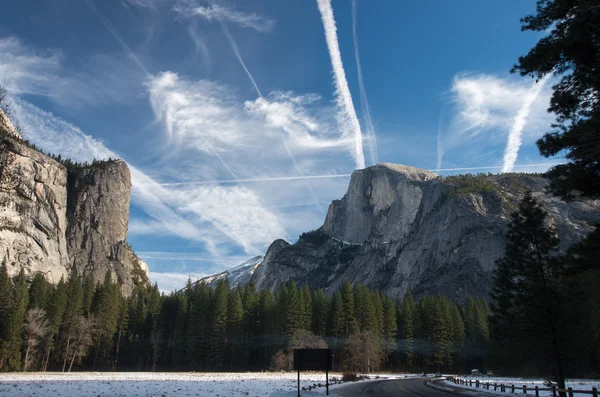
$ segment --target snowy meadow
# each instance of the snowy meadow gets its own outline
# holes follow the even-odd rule
[[[159,397],[182,396],[211,397],[235,397],[239,396],[260,397],[272,397],[295,396],[297,385],[297,373],[97,373],[87,372],[83,373],[12,373],[0,374],[0,396],[15,397],[35,396],[68,397],[100,396],[105,397]],[[301,387],[306,387],[318,383],[325,383],[325,374],[315,373],[301,373]],[[325,395],[325,386],[310,392],[302,392],[303,396]],[[329,375],[339,377],[340,373]]]

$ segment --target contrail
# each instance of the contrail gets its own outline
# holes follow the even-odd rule
[[[337,35],[337,29],[330,0],[317,0],[317,2],[325,32],[326,41],[332,65],[336,90],[336,101],[345,123],[349,123],[353,131],[355,136],[354,155],[357,168],[361,169],[365,167],[365,162],[363,150],[363,139],[359,121],[357,117],[342,61]]]
[[[538,96],[545,84],[549,76],[549,75],[542,78],[539,82],[535,82],[525,97],[522,105],[516,115],[512,126],[509,133],[508,140],[504,155],[503,172],[511,172],[515,164],[522,141],[522,132],[530,112],[531,106]]]
[[[236,43],[233,38],[226,24],[220,15],[217,13],[217,17],[220,24],[223,32],[229,42],[231,47],[243,68],[248,76],[254,87],[259,96],[262,97],[262,94],[255,81],[252,75],[246,66],[242,58]]]
[[[370,159],[372,164],[376,164],[378,160],[377,143],[374,127],[372,121],[368,99],[364,83],[359,53],[359,48],[356,25],[357,5],[357,0],[352,0],[352,23],[353,41],[355,52],[355,59],[357,67],[361,106],[365,121],[366,132],[369,142]]]
[[[117,30],[95,5],[92,0],[86,0],[86,1],[93,11],[100,19],[105,26],[109,31],[115,38],[123,48],[131,59],[135,62],[138,67],[146,74],[146,77],[151,78],[152,76],[140,60],[130,48],[121,36]],[[227,170],[235,179],[239,181],[238,177],[224,161],[211,144],[205,140],[203,141],[210,149],[223,165]]]
[[[116,29],[104,15],[95,5],[92,0],[85,0],[95,14],[98,16],[101,21],[109,31],[115,38],[123,48],[127,54],[141,70],[145,73],[147,77],[151,76],[146,68],[134,52],[130,48],[123,39]]]
[[[287,181],[300,180],[323,179],[347,178],[352,176],[352,174],[328,174],[326,175],[291,176],[277,177],[249,178],[245,179],[218,180],[198,181],[179,182],[161,183],[162,186],[202,185],[211,184],[226,184],[244,182],[242,183],[261,182],[270,182]],[[463,167],[455,168],[446,168],[430,169],[429,171],[435,172],[454,171],[466,171],[492,169],[500,169],[503,167],[499,165],[497,166]],[[537,164],[516,165],[517,168],[526,168],[546,166],[555,166],[561,163],[539,163]]]
[[[231,34],[221,14],[217,11],[216,15],[223,32],[228,40],[231,47],[254,87],[259,97],[264,98],[259,88],[252,75],[246,66],[240,53],[236,43]],[[304,174],[299,165],[287,142],[286,136],[282,136],[285,149],[292,162],[295,169],[303,176]],[[320,212],[323,213],[323,209],[313,188],[312,184],[308,182],[311,193]],[[213,2],[213,10],[215,8]]]
[[[352,174],[331,174],[329,175],[322,175],[300,176],[271,177],[242,179],[241,182],[262,182],[285,181],[297,180],[318,179],[341,178],[350,177]],[[238,180],[214,180],[210,181],[202,181],[180,182],[163,183],[162,186],[194,185],[214,184],[225,183],[236,183]]]

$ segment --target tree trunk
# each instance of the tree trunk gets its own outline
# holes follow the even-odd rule
[[[113,371],[116,371],[116,369],[118,361],[120,344],[120,341],[122,333],[122,329],[120,328],[119,330],[116,348],[115,355],[115,359],[113,363]]]
[[[68,371],[70,374],[72,367],[73,363],[76,355],[74,354],[73,354],[69,367]]]
[[[68,337],[67,344],[64,360],[63,361],[62,372],[65,372],[65,369],[68,355],[69,351],[70,343],[71,339],[69,338]]]
[[[44,363],[43,366],[43,372],[46,372],[48,363],[49,362],[49,358],[51,349],[51,346],[49,346],[47,352],[46,358]]]

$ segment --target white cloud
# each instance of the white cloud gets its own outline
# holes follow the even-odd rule
[[[59,52],[53,51],[48,51],[44,53],[40,53],[22,43],[21,41],[14,37],[5,37],[0,39],[0,80],[6,85],[8,90],[14,95],[27,94],[37,94],[50,96],[55,95],[53,89],[61,88],[59,87],[67,83],[59,77],[60,67],[60,63],[62,56]]]
[[[342,61],[337,34],[337,29],[330,0],[317,0],[319,10],[324,28],[327,45],[332,65],[336,90],[336,99],[338,108],[339,122],[342,131],[348,136],[354,136],[354,147],[353,154],[357,169],[365,168],[365,162],[363,150],[363,137],[359,122],[357,117]]]
[[[487,74],[459,74],[453,79],[451,91],[451,101],[452,115],[448,122],[444,124],[443,134],[439,130],[438,147],[446,155],[462,163],[474,165],[483,162],[490,164],[500,151],[500,147],[506,147],[508,138],[511,134],[514,142],[510,144],[510,161],[504,161],[505,164],[515,164],[521,138],[525,144],[531,144],[549,129],[553,117],[546,111],[551,93],[549,85],[532,86],[535,91],[533,97],[531,81],[511,76],[505,77]],[[497,158],[498,163],[503,163],[502,158]],[[531,102],[524,106],[525,99]],[[460,147],[460,151],[452,150]],[[515,140],[519,136],[519,142]],[[525,115],[524,109],[528,110]]]
[[[236,24],[241,27],[253,29],[259,32],[270,32],[275,26],[275,20],[253,13],[248,13],[237,11],[222,5],[214,4],[206,6],[201,6],[192,1],[186,0],[180,0],[173,8],[175,12],[185,17],[199,17],[209,21],[216,20],[220,20]]]
[[[41,50],[27,45],[17,38],[10,36],[0,38],[0,80],[14,96],[27,94],[43,96],[64,107],[77,108],[83,105],[93,105],[110,103],[124,103],[133,99],[140,92],[140,84],[143,80],[143,75],[132,70],[124,59],[102,54],[97,54],[91,57],[80,61],[77,69],[63,67],[63,56],[59,51],[49,50]]]

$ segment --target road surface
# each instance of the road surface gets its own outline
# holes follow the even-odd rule
[[[384,397],[452,397],[452,393],[456,396],[461,395],[436,389],[425,385],[425,382],[432,379],[418,378],[415,379],[396,379],[361,382],[354,383],[343,387],[336,388],[334,393],[344,397],[369,397],[371,396]]]

